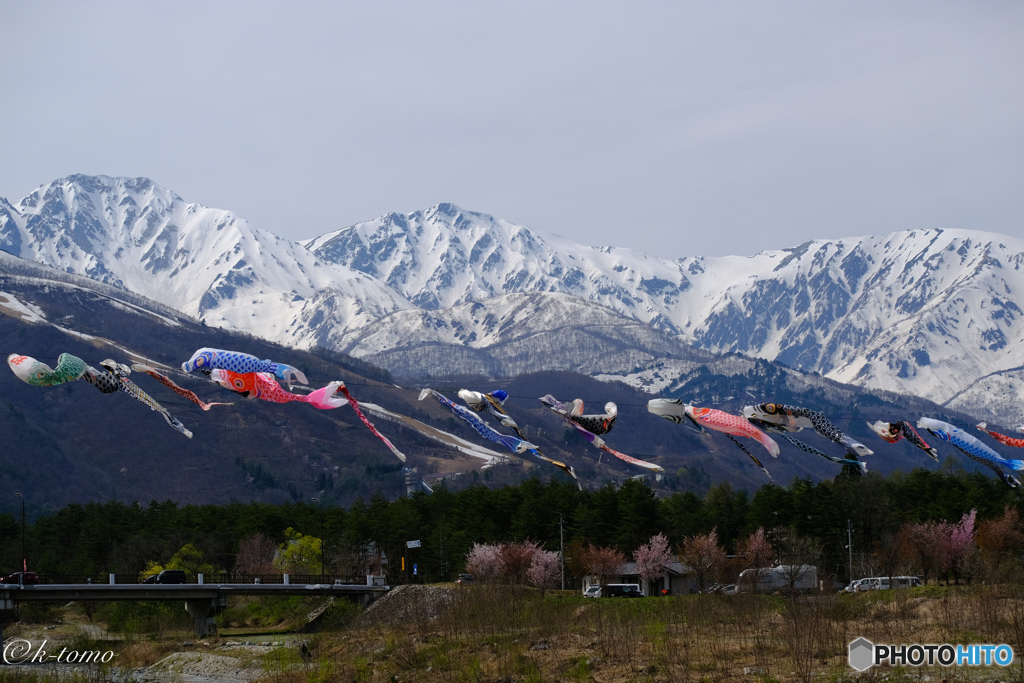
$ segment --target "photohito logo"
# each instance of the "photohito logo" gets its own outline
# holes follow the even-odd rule
[[[1012,648],[1008,645],[976,644],[970,645],[932,644],[890,645],[875,644],[865,638],[861,637],[849,643],[848,661],[851,667],[858,671],[864,671],[872,666],[881,664],[918,666],[938,664],[942,666],[1009,666],[1015,657]]]

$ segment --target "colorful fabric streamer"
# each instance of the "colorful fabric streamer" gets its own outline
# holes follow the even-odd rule
[[[9,355],[7,361],[11,369],[18,378],[33,386],[53,386],[80,379],[85,372],[87,365],[82,359],[67,353],[62,353],[58,358],[57,369],[51,369],[48,365],[28,356],[13,354]]]
[[[744,436],[755,440],[765,447],[773,457],[778,457],[779,446],[772,438],[745,419],[719,410],[688,405],[685,412],[698,423],[718,431],[736,436]]]
[[[102,394],[110,394],[118,392],[125,392],[151,409],[161,414],[167,423],[182,434],[191,439],[193,435],[178,419],[174,417],[161,405],[140,388],[128,379],[131,369],[125,365],[117,363],[110,359],[100,362],[101,368],[97,369],[87,365],[83,378],[98,388]]]
[[[292,366],[267,360],[260,360],[254,356],[248,354],[204,347],[196,351],[189,360],[182,364],[183,371],[222,369],[239,374],[262,373],[269,373],[290,385],[295,381],[304,385],[308,384],[306,377],[302,372]]]
[[[231,405],[231,403],[207,403],[203,401],[193,392],[179,386],[166,376],[158,372],[153,368],[147,365],[141,364],[133,364],[131,367],[133,371],[149,375],[168,388],[179,395],[201,407],[205,412],[214,406],[221,405]]]
[[[691,415],[687,414],[686,409],[687,405],[681,399],[657,398],[651,399],[648,403],[648,411],[653,414],[660,416],[676,424],[681,424],[684,419],[689,421],[699,431],[703,434],[708,433]]]
[[[578,432],[590,443],[601,450],[608,453],[621,460],[662,474],[665,470],[659,465],[635,458],[624,454],[609,447],[601,437],[589,431],[572,419],[569,408],[550,395],[546,395],[539,399],[547,408],[562,418],[567,424]]]
[[[1013,438],[997,432],[989,430],[987,427],[987,423],[981,422],[976,425],[978,429],[986,433],[999,442],[1005,445],[1019,448],[1024,447],[1024,439],[1020,438]]]
[[[948,442],[973,460],[990,468],[1008,485],[1013,488],[1017,488],[1021,486],[1020,482],[1014,477],[1001,470],[997,465],[1001,465],[1015,471],[1024,470],[1024,460],[1009,460],[1001,457],[996,452],[974,437],[951,424],[943,421],[923,417],[918,420],[917,427],[925,429],[938,438]]]
[[[930,446],[923,440],[910,423],[902,421],[888,423],[880,421],[873,423],[867,423],[870,428],[883,439],[890,443],[896,443],[902,438],[906,438],[909,442],[924,451],[935,460],[938,461],[938,452],[935,448]]]
[[[511,429],[517,437],[526,442],[526,439],[514,419],[508,414],[503,405],[509,395],[503,389],[488,393],[484,393],[462,389],[457,393],[472,411],[477,412],[488,411],[501,425]],[[573,467],[565,463],[551,459],[543,454],[538,447],[528,451],[537,458],[557,467],[567,474],[575,481],[581,491],[582,487]]]
[[[779,445],[765,433],[743,418],[716,409],[698,408],[684,402],[680,399],[652,399],[648,404],[648,411],[678,424],[685,418],[694,423],[703,433],[707,433],[705,427],[724,433],[738,447],[771,479],[770,473],[758,459],[734,437],[742,436],[754,439],[766,448],[773,457],[778,457]]]
[[[501,434],[487,425],[472,411],[462,406],[456,404],[442,394],[431,389],[422,389],[418,400],[423,400],[428,396],[432,395],[442,404],[448,407],[457,415],[470,424],[481,437],[504,446],[511,451],[519,454],[536,449],[535,445],[519,438]]]
[[[406,456],[390,442],[391,441],[381,434],[362,412],[357,402],[351,395],[342,381],[337,389],[342,392],[357,415],[366,427],[384,443],[395,456],[399,458],[402,462],[406,462]]]
[[[617,407],[615,403],[609,402],[605,404],[605,414],[583,415],[584,405],[582,400],[578,398],[573,400],[572,406],[569,410],[569,418],[592,434],[603,435],[611,431],[617,418]]]
[[[347,399],[337,397],[336,392],[342,386],[342,382],[335,381],[322,388],[305,395],[295,394],[284,390],[270,373],[237,373],[222,369],[213,369],[209,378],[223,387],[244,395],[251,399],[258,399],[275,403],[304,402],[322,410],[334,409],[343,406],[347,403]]]
[[[766,403],[753,406],[744,407],[743,414],[745,418],[753,418],[781,426],[784,430],[794,432],[806,428],[812,428],[819,434],[842,446],[853,456],[864,456],[873,455],[873,451],[835,427],[822,413],[801,407],[770,403]]]
[[[794,438],[785,433],[780,432],[780,437],[802,451],[822,457],[834,463],[845,465],[849,464],[858,468],[863,475],[868,472],[867,464],[861,461],[847,458],[841,458],[827,454],[816,448]]]

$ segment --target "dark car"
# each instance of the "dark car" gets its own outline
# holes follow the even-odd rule
[[[147,578],[142,582],[145,584],[186,584],[186,576],[184,570],[164,570],[157,574]]]
[[[11,584],[30,585],[39,583],[39,579],[37,573],[33,572],[16,572],[0,578],[0,583],[5,584]]]
[[[470,574],[467,573],[463,573],[458,576],[456,583],[461,584],[470,583],[475,581],[474,577]]]
[[[635,584],[610,584],[602,587],[601,597],[610,598],[640,598],[645,597],[639,585]]]

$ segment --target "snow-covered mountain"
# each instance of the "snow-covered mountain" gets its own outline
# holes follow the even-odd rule
[[[444,309],[493,297],[498,307],[506,305],[499,295],[521,292],[561,292],[595,302],[713,352],[735,352],[775,360],[845,382],[948,400],[982,377],[1024,365],[1024,298],[1024,241],[992,233],[957,230],[931,230],[806,243],[798,247],[743,257],[663,259],[628,249],[587,247],[447,203],[425,211],[388,215],[304,242],[321,259],[345,265],[382,279],[422,309]],[[362,335],[357,352],[379,354],[400,344],[400,338],[437,334],[426,317],[418,330],[410,328],[408,313],[375,324],[373,335]],[[452,342],[474,345],[481,336],[464,327],[465,335]],[[440,316],[465,323],[465,317],[453,310]]]
[[[591,301],[560,293],[535,292],[510,294],[490,299],[459,304],[446,309],[399,311],[374,323],[354,329],[337,340],[336,347],[402,377],[469,375],[487,375],[500,379],[538,370],[564,370],[588,374],[599,372],[627,372],[660,359],[683,359],[695,363],[712,361],[719,356],[697,349],[677,336],[664,332]]]
[[[148,180],[74,176],[48,184],[14,205],[0,199],[0,249],[137,292],[215,325],[229,327],[300,347],[318,344],[410,369],[448,349],[444,364],[470,372],[486,365],[494,371],[558,366],[570,349],[579,357],[593,343],[603,359],[590,372],[628,376],[660,366],[652,351],[679,343],[715,353],[732,352],[774,360],[843,382],[965,404],[983,401],[989,414],[1009,417],[992,388],[1013,396],[1024,395],[1024,241],[992,233],[957,230],[931,230],[813,242],[747,257],[665,259],[628,249],[586,246],[446,203],[410,214],[390,214],[297,244],[258,230],[229,212],[190,204]],[[636,367],[626,368],[621,347],[639,348]],[[638,321],[662,335],[659,339],[627,320]],[[594,332],[619,326],[618,338]]]
[[[243,331],[304,348],[315,344],[336,330],[370,321],[411,305],[374,278],[336,264],[325,264],[299,245],[255,228],[231,212],[189,203],[148,179],[74,175],[41,187],[15,205],[0,199],[0,249],[24,258],[135,292],[214,325]]]

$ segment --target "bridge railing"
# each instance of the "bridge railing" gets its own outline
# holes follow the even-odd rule
[[[204,584],[236,583],[241,584],[285,584],[285,574],[245,574],[223,572],[203,575]],[[366,576],[335,575],[329,574],[322,576],[318,574],[304,575],[294,574],[288,576],[288,583],[296,585],[321,584],[366,585]],[[40,574],[39,584],[49,585],[110,584],[110,574],[105,574],[92,576],[69,574]],[[116,574],[113,581],[117,584],[141,584],[144,580],[133,574]],[[193,577],[186,581],[191,584],[197,583],[197,579]]]

